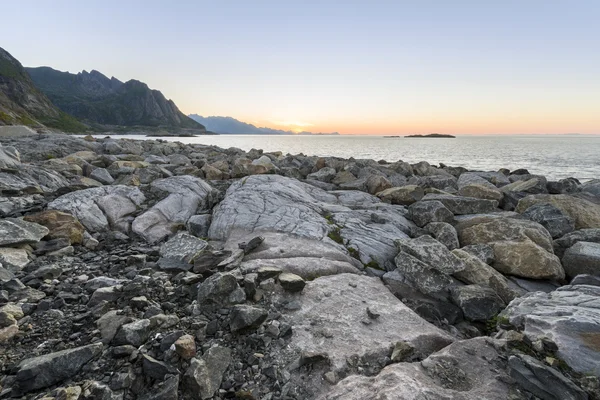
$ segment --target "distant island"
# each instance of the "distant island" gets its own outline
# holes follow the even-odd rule
[[[408,135],[404,137],[413,138],[455,138],[456,136],[445,134],[431,133],[433,134],[421,135],[422,134]]]

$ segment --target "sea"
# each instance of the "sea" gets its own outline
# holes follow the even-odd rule
[[[470,170],[487,171],[495,171],[501,168],[515,169],[526,168],[533,174],[540,174],[554,180],[573,176],[583,182],[592,179],[600,179],[600,135],[512,135],[458,136],[454,138],[415,138],[399,137],[344,135],[327,136],[323,135],[300,136],[288,135],[207,135],[192,137],[152,137],[172,141],[220,146],[224,148],[235,147],[247,151],[253,149],[261,149],[266,152],[279,151],[284,153],[347,158],[383,160],[394,162],[400,160],[411,163],[426,161],[433,165],[441,163],[450,166],[461,166]],[[149,138],[142,135],[119,136],[112,136],[143,140]]]

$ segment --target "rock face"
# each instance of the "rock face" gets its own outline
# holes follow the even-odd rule
[[[510,379],[504,371],[498,370],[496,366],[500,359],[500,355],[495,349],[491,339],[478,338],[465,341],[457,342],[436,353],[432,354],[421,363],[400,363],[387,366],[378,375],[371,377],[351,376],[338,383],[330,392],[319,398],[323,400],[350,400],[379,399],[383,400],[404,399],[408,400],[433,399],[478,400],[480,399],[504,400],[516,393],[514,386],[509,383]],[[477,354],[481,357],[472,358],[470,354]]]
[[[516,211],[520,213],[524,212],[533,205],[543,203],[552,205],[574,220],[575,224],[575,229],[600,228],[600,205],[596,204],[584,199],[565,194],[557,195],[538,194],[525,197],[519,201]]]
[[[24,244],[31,244],[39,242],[42,238],[48,234],[49,230],[45,227],[36,223],[24,221],[24,220],[12,218],[7,218],[0,221],[0,246],[12,246]]]
[[[513,300],[507,308],[501,313],[500,318],[505,318],[509,323],[527,336],[532,342],[541,338],[550,338],[558,348],[556,354],[570,366],[575,372],[600,376],[600,348],[597,341],[600,336],[600,307],[598,300],[600,293],[600,286],[575,285],[564,286],[550,293],[535,292],[523,297]]]
[[[29,392],[33,390],[51,386],[77,374],[86,363],[101,353],[103,347],[102,343],[97,343],[77,348],[70,349],[57,352],[24,360],[18,366],[18,370],[16,378],[18,389],[23,392]]]
[[[423,320],[390,293],[383,285],[379,279],[349,274],[342,274],[333,276],[320,278],[308,283],[300,295],[287,295],[298,303],[298,309],[287,314],[285,318],[295,329],[290,345],[293,352],[308,354],[320,354],[328,360],[332,370],[339,374],[352,370],[353,366],[346,363],[352,357],[368,357],[375,363],[389,355],[390,345],[399,341],[411,344],[417,354],[425,356],[447,345],[453,341],[451,337]],[[372,320],[367,314],[367,308],[380,315]]]
[[[151,185],[152,191],[158,194],[163,193],[167,195],[149,210],[136,218],[132,224],[132,231],[151,243],[157,242],[174,233],[178,226],[185,225],[191,216],[204,209],[210,208],[214,202],[216,194],[212,187],[201,179],[189,176],[177,176],[153,181]]]
[[[572,277],[581,274],[600,275],[600,243],[578,242],[566,251],[562,261],[567,276]]]
[[[130,222],[128,217],[137,210],[145,200],[145,197],[137,187],[119,185],[94,188],[69,193],[60,197],[48,204],[49,209],[66,212],[76,217],[89,232],[105,232],[111,230],[117,230],[127,234],[130,229]]]

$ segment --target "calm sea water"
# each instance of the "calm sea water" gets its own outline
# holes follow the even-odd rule
[[[293,154],[302,153],[306,155],[349,157],[393,161],[401,160],[411,163],[426,161],[432,164],[443,163],[450,166],[462,166],[469,169],[490,171],[505,168],[513,169],[526,168],[532,173],[544,175],[552,179],[575,177],[581,180],[600,178],[600,136],[567,135],[493,136],[459,136],[453,139],[437,138],[387,138],[380,136],[287,136],[265,135],[212,135],[187,138],[183,137],[161,137],[161,139],[186,143],[199,143],[227,148],[236,147],[247,151],[253,148]],[[143,136],[128,135],[129,138],[149,139]]]

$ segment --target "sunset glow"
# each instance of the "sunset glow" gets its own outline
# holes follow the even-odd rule
[[[229,116],[261,126],[292,131],[337,132],[345,134],[397,134],[416,133],[483,134],[600,133],[600,81],[597,70],[600,63],[600,3],[595,1],[511,1],[495,3],[463,0],[457,2],[435,1],[351,1],[342,6],[339,2],[231,2],[217,5],[213,2],[182,2],[177,6],[155,1],[141,3],[107,0],[100,2],[38,2],[34,8],[14,2],[3,5],[5,14],[10,16],[0,26],[3,46],[26,66],[49,65],[56,69],[73,72],[95,69],[124,81],[135,78],[161,91],[186,114]],[[28,30],[16,36],[23,21],[28,20]],[[85,14],[95,18],[76,18]]]

